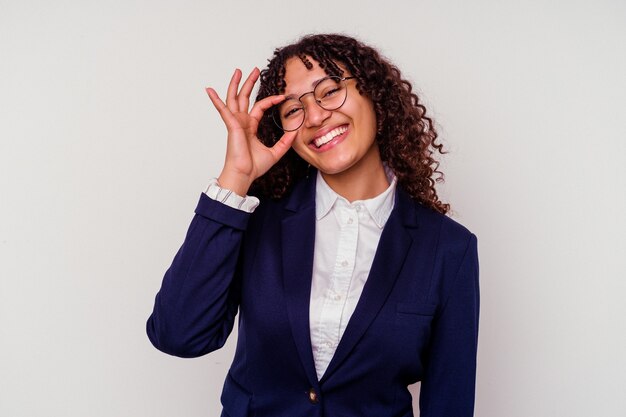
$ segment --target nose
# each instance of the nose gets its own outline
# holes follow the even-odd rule
[[[322,123],[332,115],[332,111],[326,110],[319,106],[313,97],[310,97],[305,106],[305,119],[304,123],[306,127],[313,127],[321,125]]]

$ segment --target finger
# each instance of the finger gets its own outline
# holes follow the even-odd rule
[[[239,93],[238,98],[239,107],[240,111],[247,112],[249,108],[249,99],[254,85],[258,79],[260,74],[259,70],[255,67],[251,72],[244,83]]]
[[[255,103],[250,112],[250,116],[259,121],[262,117],[264,112],[271,108],[273,106],[284,101],[284,95],[277,95],[273,96],[269,96]]]
[[[270,149],[276,161],[277,161],[284,156],[286,152],[290,149],[293,142],[297,135],[297,130],[292,132],[285,132],[278,142],[275,143]]]
[[[222,119],[228,128],[234,129],[239,127],[239,123],[225,103],[220,99],[217,93],[214,89],[209,87],[205,89],[212,103],[220,115]]]
[[[234,113],[239,111],[239,105],[238,107],[237,96],[238,86],[241,79],[242,74],[239,69],[235,69],[230,81],[227,91],[226,104],[230,111]]]
[[[221,99],[217,93],[213,88],[209,87],[208,86],[205,90],[207,93],[211,101],[214,106],[220,113],[220,115],[222,111],[228,111],[228,109],[226,105]]]

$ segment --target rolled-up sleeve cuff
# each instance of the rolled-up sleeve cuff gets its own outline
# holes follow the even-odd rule
[[[204,193],[201,193],[199,201],[195,211],[196,214],[231,227],[242,230],[246,230],[251,213],[234,208],[211,198]]]
[[[204,193],[212,199],[220,202],[236,209],[245,211],[251,214],[259,204],[259,199],[252,196],[241,196],[230,190],[221,187],[215,177],[209,183],[205,192]]]

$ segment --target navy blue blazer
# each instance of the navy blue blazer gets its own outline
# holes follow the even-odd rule
[[[361,297],[327,370],[319,382],[316,375],[309,331],[309,308],[315,229],[315,175],[298,185],[289,196],[278,202],[264,200],[252,215],[230,208],[202,194],[184,242],[166,273],[147,326],[147,333],[154,346],[166,353],[182,357],[197,357],[222,347],[230,334],[239,311],[237,348],[222,392],[223,417],[413,417],[409,384],[421,380],[420,417],[464,417],[473,415],[479,308],[477,242],[475,236],[455,221],[419,204],[398,187],[394,208],[383,231],[370,273]]]

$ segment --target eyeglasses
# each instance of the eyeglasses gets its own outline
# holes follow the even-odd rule
[[[325,110],[331,111],[339,109],[345,102],[347,97],[347,88],[346,81],[356,77],[348,77],[328,76],[318,81],[314,86],[314,90],[303,94],[298,98],[292,97],[272,107],[272,116],[276,125],[284,131],[294,131],[299,129],[304,122],[306,116],[305,107],[301,100],[305,96],[312,93],[316,104]]]

